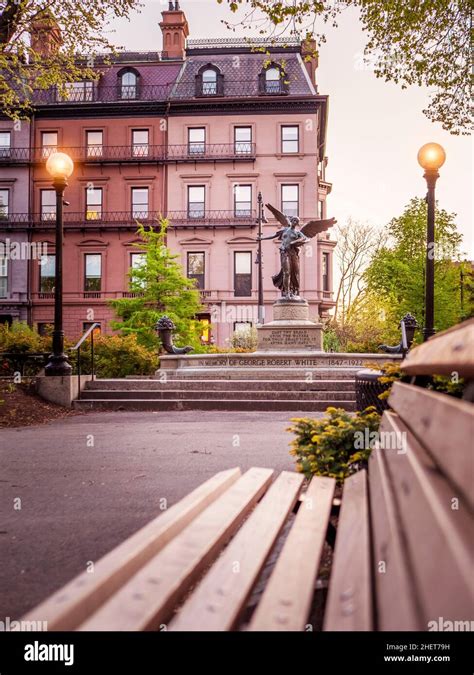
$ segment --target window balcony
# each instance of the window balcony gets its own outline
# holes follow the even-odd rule
[[[138,219],[133,217],[132,211],[94,212],[71,212],[65,208],[63,216],[65,229],[88,230],[107,229],[125,229],[136,228],[138,221],[145,225],[157,227],[160,216],[159,212],[149,211],[146,217]],[[243,215],[235,215],[234,211],[226,210],[217,210],[213,211],[201,211],[194,214],[186,211],[168,212],[169,228],[174,229],[219,228],[247,228],[256,226],[256,211],[252,210]],[[0,229],[24,229],[49,230],[54,229],[56,222],[55,213],[44,212],[31,214],[25,213],[10,213],[0,220]]]
[[[79,302],[85,300],[91,300],[105,301],[124,298],[133,298],[140,297],[140,293],[134,293],[127,291],[95,291],[93,292],[81,290],[74,291],[64,291],[63,296],[64,302],[67,303]],[[31,294],[32,301],[36,302],[43,301],[45,305],[54,303],[54,292],[35,292]]]
[[[135,101],[143,102],[166,101],[170,94],[172,85],[148,85],[122,86],[118,84],[114,86],[108,86],[98,83],[86,82],[88,86],[67,88],[62,91],[56,86],[46,90],[35,89],[33,96],[33,103],[38,106],[49,105],[83,105],[92,106],[99,103],[121,103],[125,106]]]
[[[29,148],[0,147],[0,166],[6,165],[21,164],[28,164],[30,161],[30,157],[31,153]]]
[[[98,145],[78,147],[58,147],[57,150],[66,153],[77,163],[91,164],[138,163],[192,163],[238,161],[253,161],[256,157],[256,147],[254,142],[237,143],[201,144],[197,147],[188,144],[178,145],[152,145],[144,144],[121,146]],[[51,153],[47,148],[35,148],[30,151],[27,147],[9,150],[27,163],[30,158],[35,163],[45,163]],[[20,160],[10,160],[7,156],[3,161],[0,152],[0,165]]]

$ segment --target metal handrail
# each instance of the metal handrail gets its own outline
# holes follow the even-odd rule
[[[77,351],[77,366],[78,388],[78,399],[82,398],[81,397],[81,368],[80,353],[81,347],[84,342],[90,335],[91,339],[91,370],[92,382],[95,378],[95,363],[94,340],[94,331],[96,328],[100,328],[101,324],[96,322],[94,322],[87,330],[83,335],[75,346],[71,348],[71,351]]]

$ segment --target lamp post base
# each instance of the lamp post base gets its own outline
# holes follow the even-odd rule
[[[48,364],[45,367],[45,376],[71,376],[72,372],[72,367],[68,361],[68,356],[64,353],[59,354],[54,354],[50,355]]]

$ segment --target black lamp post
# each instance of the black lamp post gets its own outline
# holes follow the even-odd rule
[[[445,152],[441,145],[434,143],[428,143],[421,147],[418,153],[418,161],[421,167],[425,170],[424,177],[426,180],[428,189],[426,201],[427,201],[427,238],[425,284],[425,318],[423,331],[424,341],[428,340],[435,333],[434,324],[434,273],[435,269],[434,265],[435,255],[435,190],[436,182],[439,177],[438,169],[444,164],[446,156]]]
[[[263,233],[262,226],[264,222],[266,222],[264,214],[263,199],[260,191],[258,194],[258,215],[257,219],[258,229],[258,243],[257,258],[256,262],[258,266],[258,322],[260,325],[264,324],[264,305],[263,282],[263,269],[262,246],[261,238]]]
[[[53,186],[56,192],[56,224],[55,253],[55,303],[53,341],[53,351],[45,368],[45,375],[50,376],[71,376],[72,368],[64,351],[64,347],[62,281],[63,231],[63,199],[64,191],[67,185],[67,179],[72,175],[74,167],[73,161],[67,154],[58,152],[50,155],[46,164],[46,169],[53,179]]]

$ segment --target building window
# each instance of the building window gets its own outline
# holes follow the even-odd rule
[[[252,185],[234,185],[234,215],[236,218],[243,217],[248,217],[251,215],[252,207]]]
[[[188,218],[204,218],[205,214],[205,186],[188,186]]]
[[[238,334],[239,335],[244,335],[251,329],[253,325],[252,322],[248,321],[240,321],[238,322],[234,322],[233,327],[234,333]]]
[[[39,264],[40,274],[39,289],[40,293],[54,293],[55,287],[55,254],[48,254],[40,258]]]
[[[42,158],[48,158],[52,153],[57,151],[58,147],[58,132],[54,131],[55,132],[41,132],[41,138]]]
[[[132,157],[148,157],[149,153],[149,130],[145,129],[133,129],[132,132]]]
[[[140,288],[144,288],[146,281],[144,277],[146,275],[139,274],[141,275],[137,276],[136,271],[142,270],[146,264],[147,257],[146,253],[136,252],[130,254],[130,259],[129,280],[131,285],[133,285],[135,292],[137,284]]]
[[[6,298],[8,294],[8,257],[4,254],[0,254],[0,298]]]
[[[132,212],[132,217],[139,219],[147,219],[149,215],[149,190],[146,186],[145,188],[132,188],[131,192]]]
[[[98,323],[100,325],[96,325],[93,332],[95,337],[95,335],[100,335],[102,331],[101,330],[101,326],[100,322],[83,322],[83,333],[87,332],[93,325]]]
[[[322,257],[322,281],[323,291],[330,291],[329,276],[329,252],[323,252]]]
[[[197,283],[196,287],[201,290],[205,288],[205,252],[187,252],[187,277],[191,279],[196,279]]]
[[[40,193],[41,221],[52,221],[56,219],[56,206],[57,196],[55,190],[47,189],[42,189]]]
[[[235,154],[242,154],[246,155],[252,153],[252,127],[248,126],[243,127],[234,127],[234,148]]]
[[[86,188],[86,220],[100,220],[102,217],[103,195],[103,188]]]
[[[133,270],[141,268],[146,262],[146,257],[147,259],[146,253],[140,253],[142,252],[138,253],[131,253],[130,256],[130,268]]]
[[[120,77],[120,95],[121,99],[136,99],[138,96],[138,77],[136,73],[132,71],[128,71],[123,73]]]
[[[299,184],[292,184],[290,185],[281,185],[281,209],[284,214],[288,216],[299,216]]]
[[[234,295],[238,297],[251,296],[252,292],[252,273],[251,269],[252,265],[252,256],[251,252],[234,252]]]
[[[196,154],[205,154],[206,135],[206,131],[204,127],[200,127],[198,128],[188,128],[188,153],[193,155]]]
[[[52,330],[52,323],[44,322],[41,322],[37,323],[37,331],[39,335],[43,337],[47,337],[51,336]]]
[[[0,189],[0,220],[8,220],[9,216],[9,189]]]
[[[101,292],[101,254],[85,254],[85,267],[84,290],[86,292]]]
[[[0,131],[0,159],[5,158],[10,158],[11,154],[11,131]]]
[[[299,126],[295,125],[293,126],[281,126],[281,152],[290,154],[291,153],[299,153]]]
[[[65,84],[66,100],[74,102],[82,102],[93,101],[94,83],[91,81],[82,81],[80,82],[73,82]]]
[[[103,157],[103,131],[87,131],[86,134],[87,156],[89,158]]]
[[[206,69],[202,74],[202,91],[204,95],[217,95],[217,72],[213,69]]]

